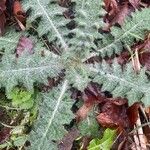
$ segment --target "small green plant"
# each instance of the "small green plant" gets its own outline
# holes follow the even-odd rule
[[[29,109],[33,107],[34,101],[33,96],[33,92],[30,92],[23,89],[15,88],[14,88],[11,93],[10,96],[10,97],[12,100],[12,106],[17,107],[21,109]]]
[[[110,150],[111,147],[116,136],[116,130],[114,130],[107,128],[104,132],[104,134],[102,138],[100,139],[93,139],[90,143],[89,148],[88,146],[88,150]]]

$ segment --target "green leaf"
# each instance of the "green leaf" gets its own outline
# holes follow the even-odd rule
[[[14,146],[18,146],[16,147],[23,146],[24,145],[27,139],[27,135],[23,135],[21,136],[15,137],[12,139],[13,141]]]
[[[60,58],[55,55],[52,53],[50,53],[44,57],[43,57],[40,55],[38,50],[36,48],[35,52],[36,51],[33,55],[29,55],[25,54],[21,56],[16,60],[16,56],[14,55],[5,55],[2,57],[2,61],[0,63],[0,87],[5,87],[7,95],[9,95],[13,88],[21,83],[26,88],[30,91],[34,90],[33,89],[33,86],[35,82],[47,84],[48,82],[47,78],[50,77],[55,77],[60,73],[62,69],[62,65],[60,61]],[[56,59],[57,57],[57,61]]]
[[[14,88],[11,93],[9,98],[12,99],[12,106],[17,107],[21,109],[29,109],[33,107],[34,101],[33,96],[33,92],[29,92],[25,90],[20,88],[21,89],[17,88]]]
[[[7,31],[4,36],[0,37],[0,51],[2,50],[6,51],[4,52],[8,54],[14,53],[15,50],[17,46],[19,39],[20,38],[22,33],[16,32],[12,28],[8,28],[10,29],[7,29]]]
[[[103,62],[102,64],[98,64],[93,68],[92,66],[90,70],[96,73],[93,81],[103,85],[102,88],[103,91],[108,91],[112,93],[114,97],[123,97],[128,99],[130,105],[138,101],[142,101],[146,106],[149,106],[150,87],[150,83],[148,77],[147,77],[145,69],[143,67],[141,70],[138,75],[133,69],[131,63],[125,64],[127,65],[123,68],[115,61],[111,66],[104,61]]]
[[[93,111],[90,111],[89,114],[86,119],[82,120],[84,121],[79,122],[78,127],[79,130],[81,135],[84,136],[89,136],[94,138],[98,137],[100,132],[99,129],[99,125],[96,120],[96,117]]]
[[[38,18],[41,17],[41,20],[38,26],[37,31],[40,37],[41,36],[48,33],[49,33],[48,36],[49,40],[52,41],[56,39],[57,39],[58,45],[60,44],[62,48],[67,49],[68,47],[66,39],[63,37],[69,33],[67,27],[66,29],[66,24],[70,21],[64,18],[63,13],[66,9],[59,6],[57,0],[24,0],[23,3],[24,9],[27,10],[31,9],[31,14],[28,20],[27,26],[31,26],[29,25]]]
[[[71,120],[72,120],[74,116],[71,111],[70,109],[71,109],[73,102],[70,98],[70,95],[67,90],[68,88],[68,84],[66,80],[64,83],[57,88],[54,89],[48,93],[41,93],[39,97],[42,101],[40,102],[39,111],[39,115],[33,129],[32,130],[30,135],[29,140],[31,143],[31,148],[30,146],[29,150],[53,150],[57,149],[57,144],[53,141],[57,141],[63,138],[63,137],[67,132],[64,127],[64,124],[69,124]]]
[[[79,1],[75,1],[76,5],[75,10],[76,11],[74,20],[76,24],[76,28],[70,31],[76,35],[68,42],[71,44],[71,49],[78,52],[82,51],[82,53],[87,53],[92,48],[96,48],[96,46],[94,42],[94,40],[98,38],[103,37],[98,31],[99,28],[103,26],[104,23],[102,18],[98,17],[100,16],[104,16],[105,12],[103,8],[102,9],[103,1],[101,0],[94,0],[96,1],[90,0],[77,0]]]
[[[101,56],[109,56],[113,55],[113,53],[119,54],[123,49],[124,45],[128,45],[131,46],[134,42],[135,38],[138,41],[142,39],[144,39],[145,35],[150,29],[150,17],[146,17],[149,16],[150,16],[150,10],[149,8],[145,8],[139,11],[138,9],[136,12],[132,13],[132,17],[128,17],[125,22],[121,28],[119,27],[112,27],[111,32],[114,38],[112,39],[111,35],[109,35],[103,38],[99,44],[99,47],[97,51],[99,51]]]
[[[108,128],[104,131],[104,135],[103,135],[102,139],[93,139],[90,143],[89,148],[88,146],[88,150],[110,150],[114,140],[116,136],[116,131],[114,130],[112,130]]]

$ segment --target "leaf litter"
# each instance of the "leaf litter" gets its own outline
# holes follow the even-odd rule
[[[74,143],[79,137],[79,143],[77,143],[78,147],[85,142],[80,140],[80,131],[77,129],[79,124],[84,120],[87,119],[92,110],[95,114],[91,117],[95,117],[97,123],[102,130],[101,134],[104,133],[101,139],[96,140],[96,137],[92,139],[89,135],[81,138],[82,139],[87,139],[84,148],[81,146],[80,148],[91,150],[93,146],[101,145],[98,149],[102,146],[104,149],[108,150],[112,148],[125,149],[131,148],[133,145],[137,148],[137,142],[133,134],[131,134],[132,130],[136,129],[138,133],[140,131],[134,127],[140,120],[141,122],[140,126],[150,120],[150,113],[149,108],[145,108],[141,103],[135,103],[131,106],[128,105],[128,100],[120,97],[114,98],[112,94],[107,91],[102,91],[101,86],[93,82],[88,84],[88,85],[83,92],[75,90],[72,90],[72,96],[75,102],[72,109],[76,106],[75,118],[69,126],[68,132],[60,142],[58,148],[60,150],[68,150],[75,149]],[[104,6],[106,13],[104,17],[104,20],[106,24],[103,28],[103,32],[110,32],[112,26],[118,25],[121,27],[124,23],[125,19],[130,16],[131,13],[139,9],[150,6],[150,2],[147,0],[104,0]],[[26,14],[22,7],[20,0],[1,0],[0,5],[0,35],[3,36],[8,25],[13,24],[14,29],[25,30],[26,26]],[[133,54],[131,59],[131,53],[125,49],[119,56],[115,56],[110,59],[105,58],[110,65],[111,65],[112,60],[116,59],[121,65],[125,65],[128,62],[132,60],[133,62],[133,68],[137,74],[140,69],[139,66],[140,65],[144,66],[147,70],[150,70],[150,35],[148,35],[142,40],[136,43],[130,48]],[[18,58],[26,50],[30,55],[33,54],[34,43],[30,38],[22,36],[18,41],[18,45],[16,49],[16,54]],[[11,138],[11,128],[2,125],[0,128],[0,144],[3,144]],[[19,112],[11,112],[10,116],[7,116],[7,111],[2,108],[0,110],[0,121],[7,124],[11,125],[10,121],[6,122],[10,117],[15,115]],[[145,125],[142,129],[145,136],[146,145],[150,140],[150,132],[149,125]],[[71,1],[69,0],[60,0],[59,5],[73,9],[73,7],[70,7]],[[34,117],[36,118],[36,111],[32,110],[31,116],[26,125],[30,128]],[[57,80],[53,78],[49,80],[49,86],[45,88],[50,89],[54,86],[56,81],[61,80],[59,76]],[[68,11],[63,14],[68,18],[72,18]],[[145,116],[141,112],[141,107],[143,109]],[[95,58],[91,62],[93,65],[95,62]],[[139,140],[139,147],[142,146]],[[82,103],[78,107],[77,103]],[[21,113],[23,117],[25,112]],[[117,139],[114,130],[118,136]],[[46,87],[42,87],[42,91],[43,89]],[[77,125],[77,128],[73,127]],[[139,138],[139,136],[137,133],[137,137]],[[109,134],[112,137],[108,137]]]

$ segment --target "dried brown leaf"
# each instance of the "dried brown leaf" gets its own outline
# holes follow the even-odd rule
[[[125,128],[129,126],[129,122],[127,114],[127,110],[128,106],[127,101],[126,99],[118,98],[116,99],[108,99],[108,100],[105,104],[101,106],[101,111],[99,115],[97,117],[98,122],[104,127],[112,127],[110,128],[114,127],[117,128],[115,127]]]
[[[6,127],[4,127],[0,132],[0,144],[4,143],[10,136],[10,133],[11,129]]]
[[[119,10],[117,14],[116,13],[114,17],[111,21],[110,24],[111,26],[117,23],[120,25],[123,25],[125,18],[130,14],[130,10],[127,3],[123,4],[125,5],[119,7]]]
[[[78,121],[82,120],[86,118],[89,112],[93,107],[96,103],[97,104],[104,102],[106,98],[104,94],[105,93],[102,93],[100,89],[96,83],[91,83],[91,85],[90,83],[86,89],[85,89],[83,93],[82,98],[84,101],[84,103],[82,107],[78,110],[76,114],[77,116],[77,121]]]
[[[140,107],[140,103],[136,103],[134,104],[128,108],[127,112],[130,123],[131,126],[134,126],[138,118],[139,109]]]

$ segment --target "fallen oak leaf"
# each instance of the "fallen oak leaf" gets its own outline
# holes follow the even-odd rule
[[[115,17],[116,13],[117,15],[119,11],[119,6],[117,1],[115,0],[104,0],[105,8],[105,9],[107,13],[104,17],[104,21],[106,22],[105,26],[103,27],[103,31],[109,31],[111,26],[110,24],[111,20]]]
[[[96,83],[92,83],[92,81],[84,91],[82,95],[82,97],[84,101],[84,102],[91,103],[97,102],[97,101],[101,103],[105,98],[105,94],[101,91],[101,87]]]
[[[84,103],[82,107],[78,110],[76,114],[76,118],[77,122],[78,122],[86,118],[88,114],[93,107],[94,103],[86,103],[88,102]]]

